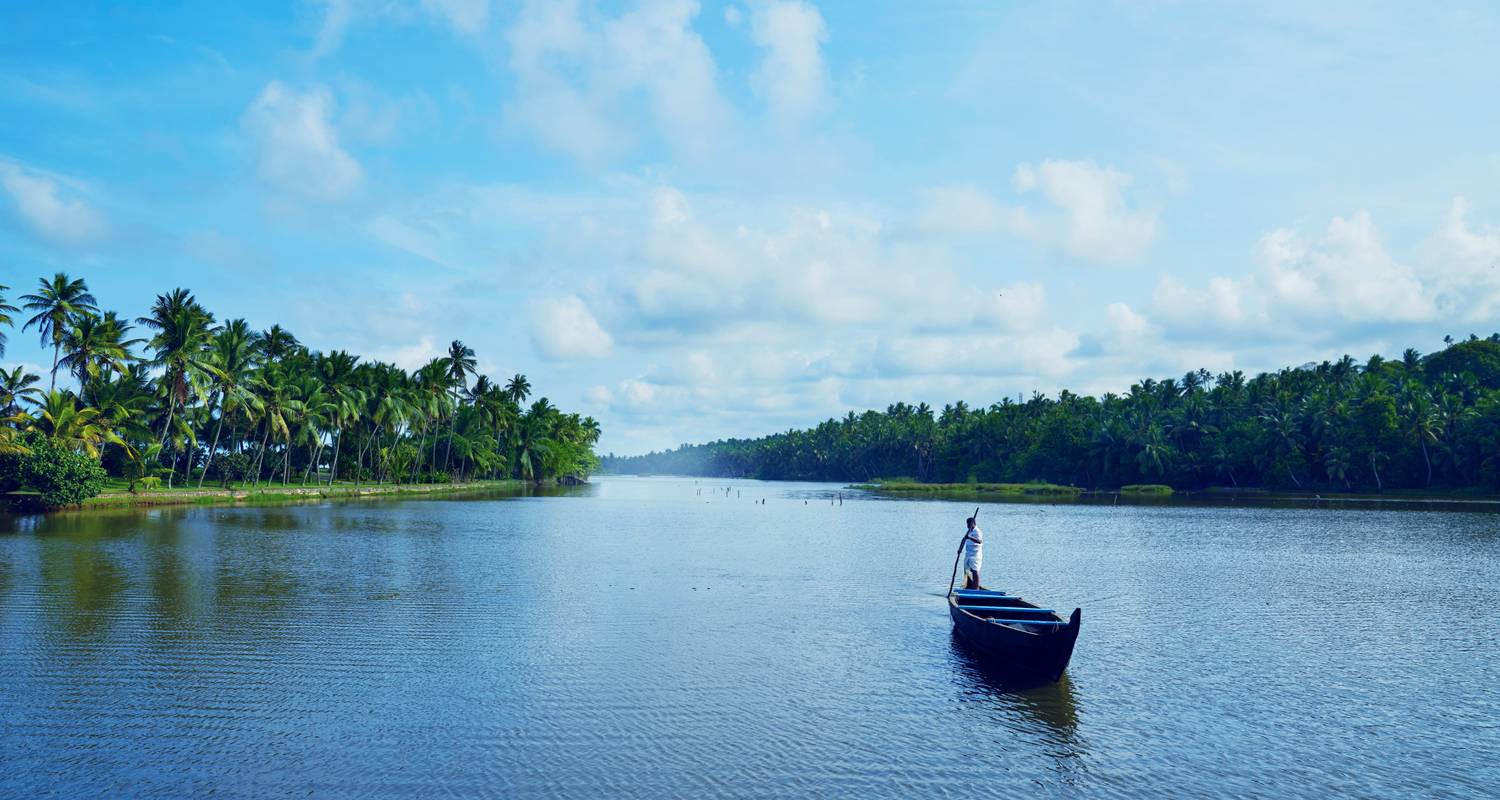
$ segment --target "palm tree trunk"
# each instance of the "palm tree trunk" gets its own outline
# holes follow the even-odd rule
[[[336,479],[338,462],[342,445],[342,429],[336,429],[335,434],[336,438],[333,444],[334,452],[328,485],[331,489]]]
[[[309,462],[307,470],[306,470],[302,481],[302,485],[306,485],[311,476],[313,471],[318,464],[320,459],[323,446],[321,435],[317,439],[316,445],[313,449]]]
[[[213,442],[210,448],[203,471],[196,487],[201,489],[208,469],[211,465],[217,446],[222,428],[224,414],[221,402],[220,416],[217,424]]]
[[[175,407],[175,394],[169,390],[169,411],[159,443],[164,447],[169,434],[174,417]]]
[[[49,393],[55,390],[55,384],[56,374],[58,367],[60,351],[60,340],[54,340],[54,356],[52,364],[49,388]]]
[[[261,444],[259,452],[257,456],[255,468],[255,477],[252,485],[257,487],[260,482],[262,466],[268,443],[270,434],[270,426],[268,423],[266,433]]]
[[[1422,450],[1426,467],[1426,485],[1430,487],[1432,476],[1432,467],[1427,446],[1424,438],[1421,442]]]
[[[1370,463],[1372,471],[1377,482],[1377,490],[1383,492],[1383,484],[1379,475],[1376,463],[1376,453],[1372,449],[1370,456]]]
[[[445,454],[445,472],[450,468],[450,461],[453,435],[456,424],[456,418],[459,410],[455,408],[453,415],[450,419],[449,429]]]

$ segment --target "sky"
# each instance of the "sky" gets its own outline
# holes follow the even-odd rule
[[[1481,2],[861,2],[643,0],[621,3],[473,0],[326,0],[284,3],[11,3],[0,14],[0,277],[12,299],[57,270],[86,279],[104,307],[139,317],[158,293],[185,286],[220,318],[286,326],[312,349],[343,349],[413,369],[461,338],[493,379],[524,372],[541,395],[602,422],[601,452],[630,454],[722,437],[761,435],[899,401],[982,405],[1035,392],[1105,392],[1199,368],[1255,372],[1330,358],[1441,349],[1443,337],[1500,331],[1500,6]],[[33,331],[12,330],[1,364],[51,365]]]

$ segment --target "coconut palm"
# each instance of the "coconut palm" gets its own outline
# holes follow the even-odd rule
[[[91,313],[85,312],[72,317],[62,340],[62,348],[65,354],[59,362],[59,366],[64,367],[76,377],[81,387],[91,380],[96,379],[104,372],[120,372],[125,370],[132,359],[127,343],[122,340],[123,331],[112,314],[110,319]]]
[[[58,272],[50,280],[40,279],[37,293],[22,296],[27,310],[37,313],[24,324],[23,330],[36,326],[43,348],[50,344],[54,351],[49,390],[55,389],[55,383],[63,341],[71,318],[77,315],[97,311],[96,299],[88,290],[85,281],[81,279],[71,279],[66,273]]]
[[[52,390],[44,398],[30,424],[30,429],[38,432],[62,446],[84,453],[96,459],[99,455],[99,447],[106,443],[115,443],[124,446],[125,442],[116,435],[98,409],[80,405],[78,398],[73,392],[66,390]]]
[[[152,330],[154,334],[147,344],[155,353],[149,364],[163,369],[161,388],[167,403],[167,413],[160,440],[164,445],[173,428],[175,414],[184,407],[215,371],[208,350],[214,333],[213,316],[196,301],[188,290],[179,288],[157,297],[149,315],[138,319],[139,323]]]
[[[468,377],[476,372],[477,363],[474,350],[458,340],[453,340],[450,345],[447,357],[448,372],[447,376],[454,399],[455,413],[449,418],[449,428],[448,445],[445,452],[444,469],[448,469],[450,460],[454,427],[457,417],[456,406],[461,403],[461,393],[466,390]]]
[[[256,359],[260,340],[243,319],[228,321],[215,335],[209,347],[208,359],[213,368],[210,378],[210,413],[217,407],[218,414],[214,433],[198,483],[201,488],[217,451],[224,421],[247,403],[257,400],[247,384],[257,363]]]
[[[0,416],[11,417],[22,412],[21,402],[39,403],[42,393],[36,385],[40,380],[39,376],[26,372],[23,366],[18,365],[8,371],[0,369]]]
[[[517,373],[506,383],[505,390],[511,401],[518,407],[526,401],[531,391],[531,386],[525,375]]]

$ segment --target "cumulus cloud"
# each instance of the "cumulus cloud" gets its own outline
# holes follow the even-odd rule
[[[243,127],[256,146],[258,163],[257,174],[268,185],[306,199],[325,202],[337,200],[349,194],[361,181],[364,173],[358,162],[342,148],[331,120],[334,112],[334,99],[327,87],[315,86],[305,92],[299,92],[273,80],[249,107],[243,120]]]
[[[1440,315],[1472,323],[1488,322],[1500,313],[1500,226],[1471,224],[1469,203],[1464,197],[1455,197],[1451,203],[1446,223],[1426,248],[1428,283]]]
[[[814,112],[822,100],[826,78],[820,45],[828,37],[823,18],[815,7],[800,0],[765,0],[752,7],[750,32],[752,40],[765,51],[762,62],[752,77],[752,86],[765,100],[773,116],[784,124],[795,124]]]
[[[562,297],[540,299],[533,302],[531,310],[531,331],[533,345],[543,357],[556,361],[586,360],[604,358],[610,355],[613,348],[613,338],[603,328],[587,305],[576,294]]]
[[[1046,243],[1059,247],[1071,257],[1085,261],[1107,264],[1127,263],[1137,259],[1158,234],[1157,213],[1130,207],[1124,194],[1133,181],[1133,176],[1110,167],[1101,167],[1089,161],[1046,160],[1039,165],[1024,163],[1018,166],[1013,177],[1014,186],[1020,193],[1039,192],[1056,211],[1039,217],[1032,234]]]
[[[1264,236],[1259,243],[1259,258],[1267,275],[1271,295],[1282,306],[1303,316],[1335,314],[1350,321],[1414,322],[1430,319],[1436,309],[1413,268],[1392,258],[1367,212],[1360,211],[1348,218],[1334,217],[1320,238],[1310,242],[1293,229],[1278,229]]]
[[[691,26],[700,9],[693,0],[648,0],[615,18],[598,21],[582,17],[576,2],[527,2],[508,34],[511,70],[516,74],[518,100],[507,110],[513,120],[538,135],[547,146],[583,160],[599,160],[626,149],[632,137],[625,114],[639,99],[644,99],[663,137],[696,156],[709,151],[729,110],[717,87],[717,67],[707,46]]]
[[[109,226],[103,215],[82,198],[87,188],[75,181],[27,167],[17,162],[0,159],[0,186],[8,196],[16,216],[40,237],[54,244],[69,246],[79,246],[99,241],[109,233]]]

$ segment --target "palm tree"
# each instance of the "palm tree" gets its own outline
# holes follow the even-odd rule
[[[179,288],[165,295],[158,295],[149,315],[138,319],[139,323],[156,332],[147,344],[156,352],[150,364],[164,369],[161,387],[167,401],[167,414],[160,440],[164,445],[173,426],[173,417],[191,398],[194,389],[202,384],[205,377],[213,375],[215,368],[209,359],[208,348],[214,333],[213,316],[196,301],[188,290]]]
[[[448,370],[448,378],[453,389],[455,403],[461,403],[460,392],[466,390],[468,377],[476,372],[477,364],[474,350],[458,340],[452,340],[447,356]],[[444,469],[448,470],[451,453],[453,433],[457,415],[456,411],[450,419],[448,441],[445,456]]]
[[[81,279],[70,279],[65,273],[57,272],[51,280],[41,279],[37,293],[23,296],[26,310],[37,313],[24,324],[23,331],[36,325],[43,347],[52,345],[54,352],[49,391],[55,388],[55,381],[61,350],[69,319],[76,315],[97,311],[96,299],[88,290],[85,281]]]
[[[279,325],[274,325],[259,335],[259,343],[263,357],[270,361],[280,361],[299,351],[301,346],[296,337]]]
[[[519,407],[530,396],[531,386],[525,375],[517,373],[506,383],[505,392],[513,403]]]
[[[323,384],[323,390],[329,405],[328,419],[332,427],[333,440],[331,444],[333,452],[329,481],[331,487],[336,479],[340,452],[344,443],[343,431],[358,418],[363,394],[353,384],[355,368],[359,359],[344,351],[335,351],[316,360],[316,371]]]
[[[14,325],[14,321],[10,314],[19,312],[18,308],[7,303],[4,293],[11,288],[5,285],[0,285],[0,327],[8,327]],[[4,356],[7,339],[4,331],[0,329],[0,357]]]
[[[107,420],[102,417],[98,409],[80,406],[77,396],[67,390],[53,390],[45,396],[29,429],[39,432],[61,445],[97,458],[99,454],[99,446],[107,442],[126,445],[109,426]]]
[[[123,372],[132,358],[125,343],[121,341],[122,329],[99,315],[85,312],[72,317],[63,338],[62,347],[65,352],[59,363],[76,377],[81,387],[91,380],[98,378],[102,372]]]
[[[41,391],[36,386],[40,379],[37,375],[25,372],[24,366],[19,365],[8,371],[0,370],[0,416],[10,417],[20,413],[22,401],[38,404],[42,395]]]
[[[218,412],[214,434],[198,484],[201,488],[217,451],[224,421],[254,396],[245,386],[256,363],[255,358],[260,336],[252,331],[244,319],[235,319],[225,324],[213,338],[208,356],[214,370],[211,377],[210,414],[216,404]]]

